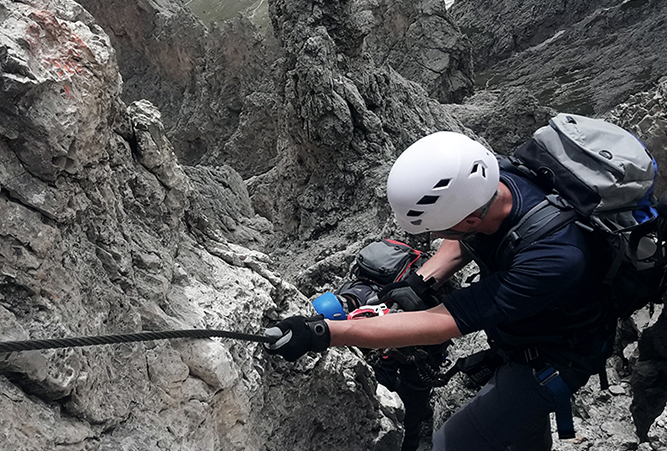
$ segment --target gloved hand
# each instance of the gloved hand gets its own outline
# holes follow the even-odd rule
[[[276,342],[272,344],[264,343],[269,354],[278,354],[282,356],[287,360],[291,362],[295,361],[309,351],[313,351],[320,352],[326,350],[330,345],[330,333],[329,328],[322,315],[307,318],[303,316],[298,316],[290,317],[280,322],[275,326],[266,330],[264,335],[268,337],[277,338]]]
[[[394,303],[399,305],[402,310],[407,311],[411,311],[424,310],[435,306],[439,302],[436,295],[430,287],[436,281],[432,277],[428,282],[424,281],[423,277],[417,273],[413,273],[404,280],[386,285],[378,295],[380,301],[388,305]]]

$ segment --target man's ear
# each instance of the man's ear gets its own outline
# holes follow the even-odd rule
[[[465,224],[470,227],[477,228],[482,221],[482,219],[477,216],[471,215],[470,215],[463,220],[464,224]]]

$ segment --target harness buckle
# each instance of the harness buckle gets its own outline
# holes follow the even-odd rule
[[[558,377],[560,374],[558,370],[550,366],[544,370],[536,375],[540,381],[540,386],[547,386]],[[552,370],[549,374],[544,374],[551,370]]]
[[[530,362],[538,358],[539,356],[539,352],[537,348],[535,347],[529,347],[531,348],[526,348],[524,351],[524,357],[526,361],[526,363]]]
[[[547,194],[546,198],[551,204],[563,210],[568,210],[573,208],[571,204],[566,199],[561,196],[557,194]]]

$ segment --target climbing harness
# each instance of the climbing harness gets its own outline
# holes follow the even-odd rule
[[[189,330],[179,330],[155,332],[146,332],[127,334],[49,339],[18,341],[0,342],[0,353],[61,348],[102,345],[166,339],[189,338],[205,338],[218,337],[265,343],[273,343],[277,340],[272,337],[219,330],[199,329],[191,329]]]

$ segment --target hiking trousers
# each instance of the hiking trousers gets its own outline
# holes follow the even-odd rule
[[[433,413],[430,404],[431,387],[422,381],[414,366],[401,364],[392,358],[373,366],[378,382],[398,394],[403,402],[405,410],[405,415],[403,423],[405,431],[401,451],[415,451],[419,446],[422,423],[432,419]]]
[[[550,451],[552,444],[549,415],[556,407],[554,395],[548,388],[541,386],[531,367],[527,365],[510,362],[502,365],[478,394],[458,411],[439,429],[433,434],[433,451]]]

